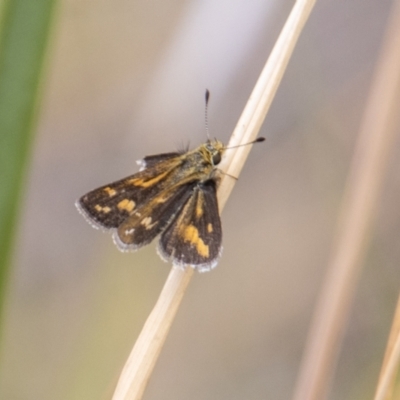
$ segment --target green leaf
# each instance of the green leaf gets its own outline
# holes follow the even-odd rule
[[[29,159],[30,148],[33,140],[32,134],[35,124],[38,107],[39,91],[46,50],[50,33],[52,15],[56,0],[6,0],[0,6],[1,17],[0,24],[0,322],[10,268],[13,240],[16,230],[20,208],[20,199],[24,189],[24,179]]]

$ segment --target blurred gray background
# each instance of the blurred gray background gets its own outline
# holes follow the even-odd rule
[[[7,309],[0,379],[0,399],[109,399],[127,356],[159,294],[171,267],[158,258],[153,244],[136,253],[119,253],[108,235],[92,229],[76,211],[74,201],[89,190],[138,171],[135,161],[146,155],[172,151],[190,143],[191,148],[205,141],[204,114],[204,90],[210,88],[210,135],[227,142],[294,1],[236,0],[225,1],[63,0],[58,10],[43,87],[43,99],[15,251],[14,270]],[[392,1],[378,0],[319,0],[304,30],[260,134],[268,140],[254,147],[223,213],[224,253],[215,271],[194,275],[143,399],[212,400],[288,399],[292,394],[316,298],[330,257],[340,202],[358,128]],[[400,231],[400,189],[399,140],[391,155],[390,167],[365,262],[330,399],[372,399],[399,287]]]

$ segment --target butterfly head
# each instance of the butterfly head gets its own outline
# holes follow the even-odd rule
[[[225,150],[225,147],[223,143],[215,139],[216,140],[209,140],[204,146],[206,152],[208,157],[207,157],[210,161],[213,166],[217,165],[221,162],[222,156]]]

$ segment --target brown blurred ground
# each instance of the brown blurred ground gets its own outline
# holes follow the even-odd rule
[[[169,266],[158,259],[153,245],[133,254],[119,253],[108,236],[92,229],[74,209],[74,200],[88,190],[137,171],[136,160],[147,154],[171,151],[190,142],[192,148],[205,140],[203,95],[206,87],[211,90],[210,125],[211,134],[226,142],[294,1],[167,1],[163,2],[131,0],[86,1],[64,0],[59,8],[44,87],[44,96],[14,262],[15,267],[7,313],[7,323],[0,379],[0,399],[109,399],[118,374],[169,272]],[[216,270],[197,276],[192,281],[146,393],[145,399],[231,399],[288,399],[291,395],[315,299],[329,258],[344,181],[391,2],[379,0],[319,0],[305,28],[262,131],[268,141],[254,148],[223,214],[224,254]],[[397,141],[355,304],[330,399],[371,399],[400,283],[400,186],[399,145]]]

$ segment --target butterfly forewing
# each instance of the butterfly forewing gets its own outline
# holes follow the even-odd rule
[[[168,153],[164,155],[160,155],[157,162],[150,156],[152,160],[148,166],[145,158],[145,169],[135,174],[123,179],[101,187],[90,192],[79,199],[76,204],[78,209],[88,220],[93,226],[105,229],[109,229],[116,228],[139,208],[158,195],[167,188],[173,186],[175,183],[174,175],[178,172],[181,161],[177,153]]]
[[[172,152],[170,153],[166,153],[155,155],[145,156],[142,160],[138,161],[138,163],[141,167],[141,169],[149,168],[153,167],[160,162],[163,161],[178,157],[182,154],[177,152],[176,152]]]

